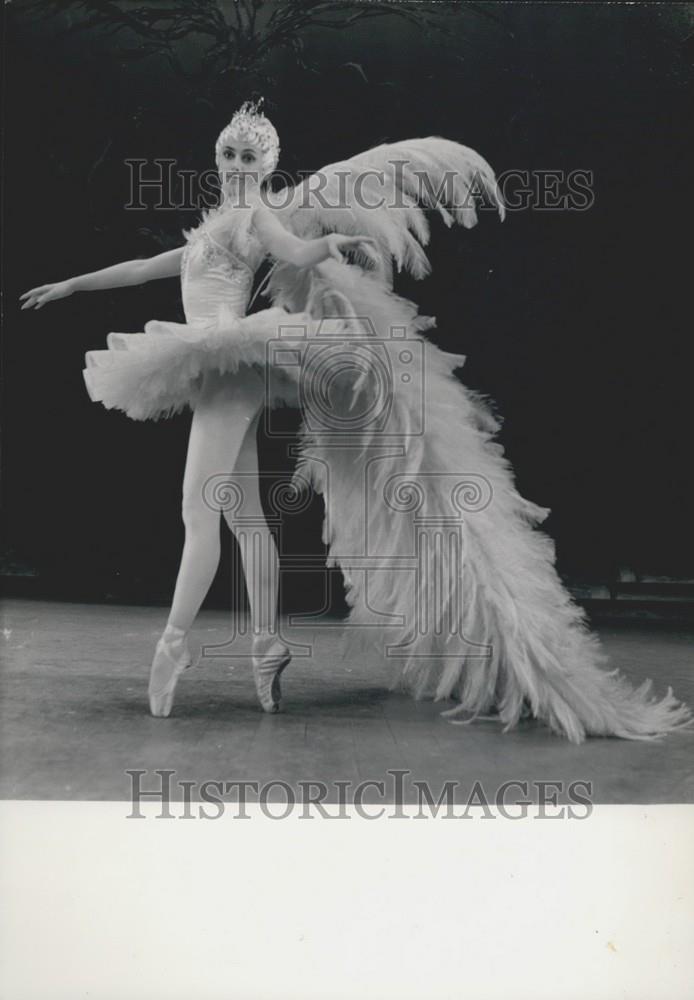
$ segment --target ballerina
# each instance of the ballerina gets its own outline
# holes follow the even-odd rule
[[[604,671],[605,653],[555,571],[553,541],[535,528],[550,512],[520,497],[496,436],[498,423],[483,399],[466,388],[453,373],[466,358],[441,350],[424,334],[435,322],[393,291],[393,264],[420,279],[428,273],[428,223],[420,205],[437,209],[446,224],[476,225],[476,204],[483,198],[504,218],[504,206],[491,166],[473,149],[436,136],[383,145],[322,169],[302,183],[274,195],[263,185],[279,160],[277,131],[256,105],[245,103],[218,137],[215,150],[224,198],[176,250],[30,290],[21,308],[38,307],[76,291],[115,287],[180,274],[186,323],[151,320],[142,334],[109,333],[106,350],[87,351],[84,377],[90,397],[135,419],[158,419],[190,406],[193,414],[183,488],[185,543],[168,621],[150,669],[149,699],[152,715],[169,716],[179,675],[192,664],[186,639],[219,564],[219,513],[234,531],[237,524],[221,503],[210,503],[206,487],[221,472],[249,474],[244,480],[244,508],[262,528],[264,559],[241,548],[253,626],[253,673],[260,704],[269,713],[280,708],[280,676],[290,660],[290,649],[277,637],[277,552],[262,511],[257,482],[256,428],[262,407],[288,403],[301,408],[300,457],[292,481],[297,490],[312,486],[324,497],[323,541],[328,545],[328,564],[342,568],[349,610],[345,633],[352,644],[395,629],[386,653],[402,663],[394,682],[416,696],[459,701],[445,716],[457,723],[493,711],[508,730],[529,712],[575,743],[593,734],[648,740],[690,724],[690,711],[668,691],[659,701],[650,694],[650,680],[636,690],[615,671]],[[265,290],[273,305],[245,316],[255,272],[266,257],[274,261]],[[300,363],[280,361],[293,353]]]
[[[169,716],[178,676],[193,663],[185,639],[211,584],[220,558],[219,515],[205,497],[205,485],[222,472],[244,472],[244,514],[253,518],[255,536],[262,534],[260,549],[267,558],[255,558],[246,546],[242,550],[254,635],[254,673],[259,700],[267,712],[279,708],[279,676],[289,660],[287,647],[276,640],[278,575],[276,545],[264,517],[259,494],[256,435],[264,398],[264,383],[254,366],[238,367],[222,346],[217,365],[202,363],[202,357],[211,347],[220,308],[228,320],[243,315],[255,272],[267,247],[255,239],[248,256],[236,256],[222,242],[228,213],[247,213],[259,204],[258,187],[277,164],[279,141],[268,119],[255,120],[244,107],[220,135],[216,144],[216,158],[222,181],[223,200],[219,211],[208,213],[206,224],[190,234],[187,245],[146,260],[128,261],[99,271],[38,287],[24,294],[23,308],[42,308],[45,304],[79,291],[88,291],[138,284],[182,273],[183,299],[187,321],[196,336],[197,354],[179,360],[190,363],[185,390],[194,409],[183,484],[184,547],[167,625],[158,643],[150,673],[149,696],[152,715]],[[279,234],[268,226],[267,246],[277,257],[305,267],[315,265],[329,256],[339,257],[343,249],[367,242],[355,237],[331,234],[320,240],[303,241],[283,230]],[[145,372],[133,347],[138,335],[110,335],[109,350],[117,350],[124,341],[129,353],[115,355],[132,375],[137,368],[140,380],[150,377],[156,394],[158,380],[166,380],[166,344],[159,338],[164,354],[154,353]],[[109,352],[88,352],[85,379],[92,398],[99,398],[101,380],[109,371],[94,367],[111,361]],[[181,408],[181,384],[172,382],[160,385],[159,410]],[[134,386],[128,411],[131,417],[153,416],[150,398]],[[278,309],[269,318],[275,324],[286,313]],[[105,387],[103,399],[107,406],[113,387]],[[249,319],[249,329],[257,328],[257,320]],[[175,347],[185,349],[187,342],[178,340]],[[157,338],[147,334],[145,347]]]

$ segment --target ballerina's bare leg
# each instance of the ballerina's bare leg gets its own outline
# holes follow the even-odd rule
[[[251,614],[251,625],[254,634],[276,631],[278,589],[279,585],[279,560],[274,537],[267,524],[260,497],[260,488],[257,441],[257,431],[262,411],[260,408],[250,422],[235,464],[233,479],[237,486],[240,496],[238,507],[225,507],[224,516],[230,529],[235,535],[241,555]]]
[[[244,469],[256,472],[256,476],[243,476],[243,514],[251,513],[257,532],[270,535],[260,505],[257,478],[256,432],[264,396],[263,380],[251,370],[235,374],[208,373],[192,421],[183,487],[183,519],[185,527],[185,541],[168,624],[186,632],[192,626],[217,570],[220,556],[220,511],[212,501],[215,482],[223,483],[223,477],[236,470],[239,459]],[[276,606],[276,577],[263,566],[255,566],[252,549],[241,545],[254,626],[266,628],[272,624]]]

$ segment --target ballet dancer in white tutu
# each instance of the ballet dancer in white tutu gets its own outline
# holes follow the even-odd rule
[[[447,225],[475,226],[480,200],[504,217],[504,207],[491,166],[472,149],[438,136],[384,144],[322,169],[302,183],[272,195],[266,183],[280,157],[277,131],[258,106],[246,103],[217,138],[215,150],[223,197],[177,249],[29,290],[21,308],[36,308],[76,292],[138,284],[180,273],[186,323],[151,320],[141,333],[110,333],[105,350],[88,351],[84,375],[90,398],[139,420],[166,417],[189,405],[193,413],[183,487],[184,547],[168,622],[155,650],[148,683],[151,714],[169,716],[179,675],[192,663],[186,639],[215,574],[220,556],[219,515],[236,531],[237,521],[222,503],[210,502],[209,484],[222,475],[243,477],[243,511],[262,535],[261,559],[252,545],[241,548],[251,613],[254,681],[261,706],[270,713],[280,708],[280,676],[291,659],[277,622],[278,564],[276,548],[259,500],[256,432],[262,408],[288,403],[301,408],[300,459],[293,479],[297,489],[309,484],[324,496],[328,564],[341,566],[350,610],[344,627],[353,646],[374,633],[398,665],[395,681],[413,694],[458,702],[443,715],[457,723],[491,712],[508,729],[530,714],[575,743],[592,734],[651,740],[690,723],[690,711],[668,691],[658,700],[647,681],[637,689],[615,671],[604,669],[605,653],[555,571],[553,541],[536,528],[549,512],[520,496],[496,436],[498,424],[485,402],[452,374],[466,359],[439,349],[424,333],[435,322],[392,291],[393,265],[422,278],[427,272],[428,223],[421,205],[438,210]],[[255,273],[266,258],[273,262],[265,290],[272,307],[246,316]],[[287,349],[301,362],[286,366]]]

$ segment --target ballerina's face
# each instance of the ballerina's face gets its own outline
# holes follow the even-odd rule
[[[231,139],[223,146],[218,159],[218,166],[223,190],[228,193],[238,191],[241,187],[246,188],[259,185],[264,172],[262,168],[262,151],[257,147],[244,142]]]

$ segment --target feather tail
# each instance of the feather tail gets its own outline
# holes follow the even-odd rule
[[[325,499],[324,541],[328,547],[328,564],[342,567],[350,609],[345,631],[354,654],[360,625],[368,635],[390,639],[388,653],[401,665],[396,682],[417,697],[454,698],[460,702],[447,716],[455,723],[464,714],[496,711],[507,730],[529,711],[557,733],[578,744],[588,735],[652,740],[691,723],[691,712],[669,690],[657,699],[648,680],[637,688],[607,666],[605,652],[555,570],[553,541],[537,528],[549,512],[518,494],[511,468],[494,436],[499,423],[485,400],[464,387],[452,373],[465,359],[441,351],[418,332],[411,304],[337,264],[331,278],[353,304],[362,303],[367,314],[408,324],[408,348],[421,343],[425,381],[422,387],[393,380],[388,426],[365,426],[350,437],[351,447],[334,448],[334,442],[302,428],[300,469]],[[400,344],[390,341],[390,358],[395,372]],[[347,385],[337,405],[348,409],[351,401]],[[376,385],[367,380],[367,393]]]

